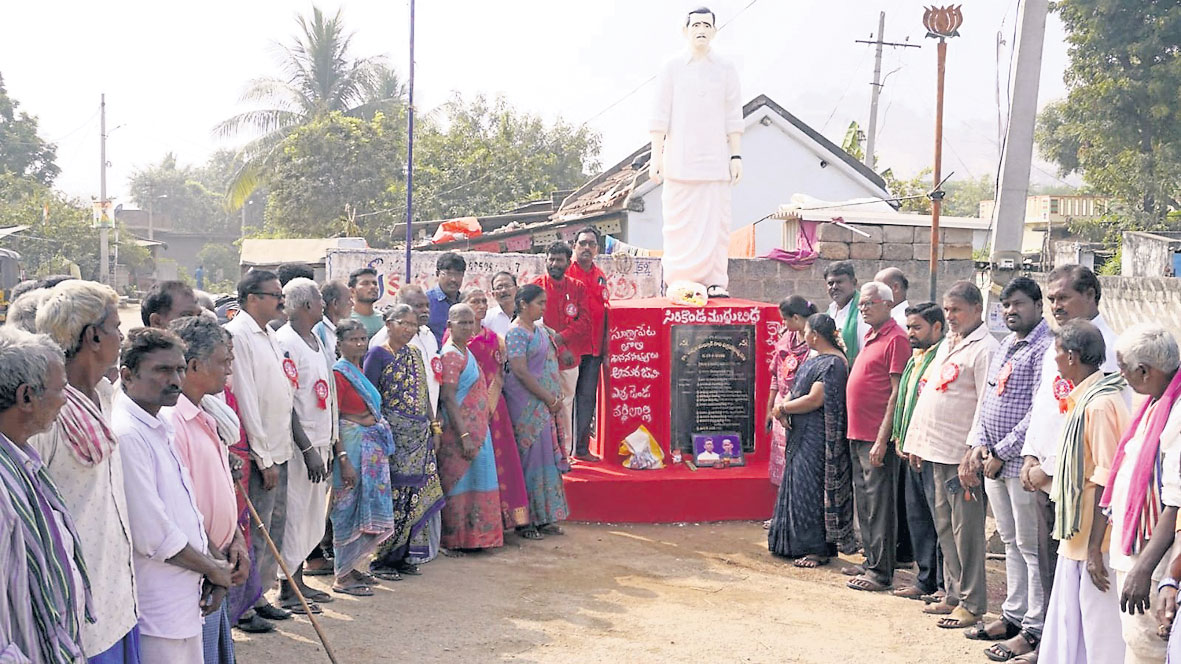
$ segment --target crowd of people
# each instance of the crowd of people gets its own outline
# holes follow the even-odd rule
[[[467,263],[455,252],[438,256],[435,287],[402,286],[384,309],[376,270],[360,267],[345,281],[318,283],[303,265],[250,271],[239,281],[235,301],[219,303],[180,282],[159,282],[141,302],[142,327],[121,332],[116,292],[99,283],[58,277],[19,285],[0,335],[0,483],[1,547],[0,662],[233,663],[232,628],[263,635],[294,613],[317,613],[337,595],[372,597],[376,586],[418,576],[433,558],[501,547],[510,533],[529,541],[560,535],[568,513],[562,478],[572,460],[597,461],[589,446],[605,342],[606,276],[593,265],[602,238],[589,227],[573,243],[547,247],[546,274],[525,285],[505,271],[493,276],[490,291],[463,287]],[[1100,314],[1101,283],[1088,268],[1060,266],[1039,283],[1019,276],[998,293],[1008,336],[998,342],[983,321],[983,293],[970,281],[952,283],[939,302],[909,303],[907,276],[892,267],[859,285],[852,263],[835,262],[826,269],[827,309],[796,295],[781,302],[782,332],[774,351],[767,423],[772,430],[771,479],[779,489],[767,536],[770,551],[810,569],[862,551],[864,563],[843,565],[850,589],[919,600],[938,626],[990,644],[984,654],[995,662],[1160,662],[1181,643],[1171,636],[1181,560],[1172,550],[1181,500],[1181,354],[1171,333],[1151,322],[1115,334]],[[990,511],[1004,549],[1007,593],[996,620],[988,620],[986,516]],[[306,576],[331,576],[330,593],[305,584]],[[913,583],[894,584],[899,569],[914,569]]]
[[[574,245],[551,245],[545,275],[526,285],[507,272],[494,275],[491,297],[481,289],[461,290],[467,263],[455,252],[438,256],[436,287],[403,286],[384,310],[375,269],[357,268],[346,281],[317,284],[305,265],[250,271],[239,281],[235,300],[219,303],[179,281],[157,283],[141,302],[142,326],[122,333],[116,292],[100,283],[59,277],[21,283],[16,289],[0,339],[0,532],[5,570],[0,579],[0,662],[226,664],[235,661],[231,628],[262,635],[296,613],[320,613],[336,594],[367,598],[380,585],[423,574],[420,566],[436,557],[501,547],[508,532],[528,541],[561,535],[568,512],[562,480],[573,456],[587,461],[604,335],[606,278],[593,264],[601,238],[595,229],[585,229]],[[331,593],[308,586],[305,576],[331,576]]]
[[[1181,495],[1181,360],[1176,339],[1161,325],[1146,321],[1116,335],[1100,313],[1101,284],[1090,268],[1064,265],[1047,274],[1045,290],[1028,277],[1015,277],[998,294],[1008,335],[998,342],[983,321],[983,296],[968,280],[953,283],[938,302],[909,303],[906,275],[891,267],[860,286],[851,262],[835,262],[824,273],[830,301],[825,312],[803,297],[791,296],[779,305],[784,323],[775,351],[768,423],[774,433],[771,479],[779,488],[774,515],[767,525],[769,550],[806,569],[829,564],[840,553],[864,552],[864,564],[843,566],[848,588],[921,601],[939,628],[961,630],[967,639],[992,642],[983,652],[990,661],[1092,663],[1181,661],[1181,636],[1171,629],[1176,610],[1181,557],[1173,548]],[[1006,594],[996,619],[988,620],[986,511],[990,511],[1004,549]],[[896,570],[914,569],[914,583],[895,585]],[[1053,314],[1054,326],[1042,316],[1046,308]]]

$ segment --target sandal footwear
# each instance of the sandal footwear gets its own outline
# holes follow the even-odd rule
[[[400,574],[406,576],[419,576],[422,574],[419,569],[418,565],[404,561],[395,564],[394,569]]]
[[[979,622],[979,617],[966,610],[961,607],[956,607],[950,613],[936,622],[936,626],[943,629],[961,629],[969,627]]]
[[[829,558],[811,555],[807,555],[793,560],[792,565],[798,568],[813,569],[829,564]]]
[[[861,591],[872,592],[881,592],[889,589],[889,586],[864,575],[860,575],[852,579],[846,584],[848,588]]]
[[[865,574],[865,567],[861,565],[853,565],[849,566],[841,567],[841,573],[846,576],[856,577]]]
[[[915,600],[920,600],[925,593],[926,592],[916,586],[908,586],[903,588],[895,589],[891,594],[896,597]]]
[[[544,535],[565,535],[564,530],[556,524],[547,524],[542,526],[538,527],[538,531]]]
[[[380,580],[374,575],[370,573],[357,570],[354,571],[360,578],[360,582],[371,587],[377,586],[381,586]]]
[[[327,593],[311,588],[307,588],[305,589],[301,589],[305,598],[308,602],[331,603],[335,599]]]
[[[929,615],[939,615],[944,616],[952,614],[958,607],[948,604],[944,601],[940,601],[925,606],[922,610],[923,613]],[[980,617],[974,616],[972,620],[960,627],[970,627],[979,621]]]
[[[518,528],[517,533],[521,538],[532,540],[540,540],[544,539],[544,535],[535,527],[529,526],[531,527]]]
[[[1006,640],[1015,636],[1020,632],[1020,627],[1004,619],[999,620],[1005,625],[1005,631],[1001,634],[988,634],[986,624],[982,621],[977,622],[975,626],[970,627],[964,631],[964,636],[970,640],[991,641],[1001,641]]]
[[[332,587],[332,591],[337,593],[360,597],[369,597],[374,595],[374,591],[366,584],[361,582],[358,582],[343,586],[334,583]]]
[[[986,656],[992,661],[997,662],[1006,662],[1027,653],[1014,653],[1012,649],[1004,643],[996,643],[984,651]],[[1040,639],[1025,630],[1020,630],[1018,634],[1030,647],[1030,652],[1036,651]]]
[[[371,568],[371,575],[381,580],[392,581],[401,581],[402,577],[397,570],[390,568]]]
[[[289,611],[293,614],[302,615],[306,615],[303,605],[302,606],[297,599],[292,603],[283,602],[283,608]],[[308,608],[312,614],[318,615],[322,614],[322,610],[317,603],[308,600],[307,604]]]

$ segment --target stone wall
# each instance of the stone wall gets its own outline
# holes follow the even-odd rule
[[[1121,277],[1160,277],[1172,273],[1174,253],[1181,251],[1181,239],[1177,233],[1124,232],[1122,238]]]
[[[1120,332],[1137,323],[1144,322],[1157,322],[1168,328],[1177,338],[1181,340],[1181,280],[1167,277],[1100,277],[1102,292],[1100,303],[1101,313],[1116,332]]]
[[[819,258],[810,266],[801,270],[771,259],[729,259],[730,292],[732,296],[776,304],[785,297],[796,294],[806,297],[822,309],[829,303],[823,275],[829,265],[840,260],[849,260],[854,264],[858,282],[865,283],[884,267],[898,267],[908,277],[911,287],[911,302],[926,300],[930,244],[922,241],[929,237],[929,229],[906,226],[853,226],[871,235],[864,238],[834,224],[821,224],[817,230]],[[936,286],[942,292],[954,281],[974,278],[974,264],[972,260],[972,231],[965,229],[944,229]]]

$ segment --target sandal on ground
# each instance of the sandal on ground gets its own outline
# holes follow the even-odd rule
[[[517,528],[517,534],[524,539],[535,540],[540,540],[544,539],[544,535],[535,527],[530,526],[530,527]]]
[[[967,610],[961,607],[955,607],[950,613],[936,622],[936,626],[943,629],[961,629],[970,627],[976,624],[980,621],[980,617],[973,614]]]
[[[242,618],[238,620],[234,627],[245,633],[257,634],[273,632],[276,629],[274,625],[255,613],[248,618]]]
[[[954,605],[949,604],[945,601],[939,601],[925,606],[922,610],[923,613],[929,615],[940,615],[944,616],[952,614],[958,607]],[[961,627],[969,627],[976,624],[981,617],[975,615],[971,621]]]
[[[863,565],[853,565],[849,566],[841,567],[841,573],[846,576],[850,576],[854,577],[863,575],[865,573],[865,569]]]
[[[830,559],[826,557],[823,557],[810,554],[796,559],[792,563],[796,568],[814,569],[828,564]]]
[[[991,661],[998,662],[1006,662],[1027,653],[1015,653],[1009,646],[1004,643],[997,643],[985,650],[985,654]],[[1017,633],[1030,647],[1029,653],[1036,650],[1039,642],[1039,637],[1030,634],[1027,630],[1022,630]]]
[[[936,592],[924,595],[921,598],[924,602],[928,604],[944,602],[947,596],[945,592],[941,590],[937,590]]]
[[[1020,626],[1006,620],[1002,619],[994,622],[1001,622],[1004,626],[1004,632],[1000,634],[992,634],[988,632],[988,626],[982,621],[977,622],[975,626],[967,628],[964,632],[964,636],[970,640],[991,641],[1001,641],[1006,640],[1015,636],[1020,632]]]
[[[394,564],[394,569],[400,574],[404,576],[419,576],[422,574],[418,566],[418,565],[405,561]]]
[[[358,570],[354,570],[354,574],[358,576],[360,582],[371,587],[382,585],[377,577],[370,573]]]
[[[390,568],[371,568],[371,575],[381,580],[392,581],[401,581],[402,577],[397,570]]]
[[[895,589],[892,593],[893,596],[907,599],[920,600],[926,592],[916,586],[908,586],[903,588]]]
[[[1010,660],[1014,664],[1036,664],[1038,660],[1038,649],[1022,655],[1020,655]]]
[[[537,527],[539,532],[547,536],[552,535],[560,536],[565,534],[563,529],[556,524],[548,524]]]
[[[331,603],[335,599],[327,593],[311,588],[300,588],[306,600],[310,602]]]
[[[374,591],[367,584],[360,582],[356,582],[344,586],[334,583],[332,587],[333,592],[360,597],[369,597],[374,595]]]
[[[288,602],[283,602],[283,608],[289,611],[293,614],[302,615],[306,615],[303,605],[299,603],[298,599],[294,599]],[[307,605],[312,614],[318,615],[322,614],[322,610],[317,603],[308,600]]]
[[[856,590],[870,592],[881,592],[889,589],[891,587],[865,575],[861,575],[854,578],[847,582],[847,587]]]

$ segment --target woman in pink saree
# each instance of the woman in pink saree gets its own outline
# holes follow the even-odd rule
[[[772,432],[772,445],[769,468],[770,481],[776,486],[780,486],[785,468],[787,431],[775,414],[778,406],[791,400],[791,387],[799,367],[808,359],[810,350],[803,338],[803,331],[808,317],[818,312],[815,306],[803,297],[794,295],[782,300],[778,307],[784,323],[772,357],[772,382],[767,410],[767,420]]]

